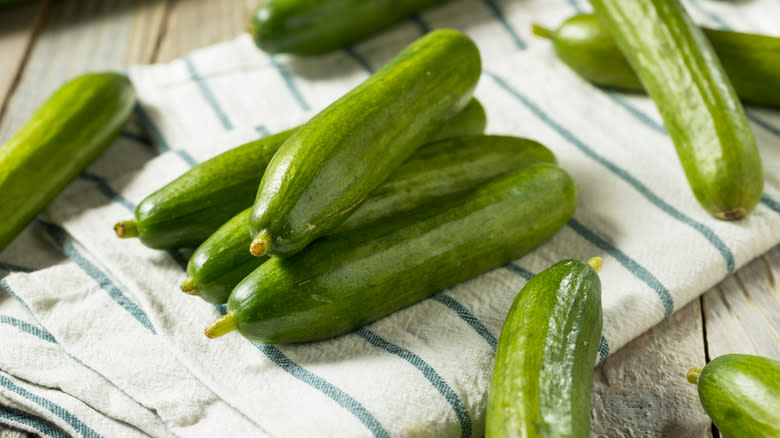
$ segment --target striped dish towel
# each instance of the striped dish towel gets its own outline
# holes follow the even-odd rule
[[[0,295],[0,422],[48,436],[212,436],[229,433],[240,436],[478,436],[483,432],[487,385],[500,329],[513,298],[530,277],[560,259],[602,257],[604,324],[599,361],[780,241],[780,112],[749,107],[748,114],[764,160],[767,182],[762,202],[748,219],[735,223],[713,220],[696,204],[654,104],[647,98],[604,91],[582,81],[556,59],[548,41],[530,37],[531,20],[552,27],[585,7],[585,1],[565,0],[491,1],[461,0],[427,11],[375,38],[345,50],[316,58],[269,56],[255,49],[249,36],[198,51],[167,65],[139,66],[128,69],[140,97],[135,121],[100,160],[83,173],[0,257],[4,294]],[[236,334],[210,341],[202,335],[203,326],[220,314],[220,309],[178,291],[188,252],[150,250],[135,240],[117,240],[111,226],[128,217],[145,196],[193,166],[229,147],[300,124],[365,78],[423,32],[440,27],[458,28],[471,36],[482,50],[484,71],[476,93],[488,112],[488,132],[529,137],[546,144],[578,184],[580,199],[575,217],[547,243],[519,260],[454,287],[345,336],[312,344],[275,346],[253,343]],[[709,26],[770,33],[777,32],[770,17],[780,16],[780,3],[766,0],[738,4],[695,0],[685,3],[696,20]]]

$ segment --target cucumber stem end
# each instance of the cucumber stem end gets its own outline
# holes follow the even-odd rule
[[[260,257],[266,254],[269,246],[268,241],[267,235],[265,232],[261,232],[255,237],[250,246],[250,252],[253,256]]]
[[[686,377],[689,383],[693,384],[697,384],[700,376],[702,372],[701,368],[694,367],[689,369],[686,375]]]
[[[531,23],[531,29],[532,33],[537,36],[548,39],[554,39],[554,32],[551,30],[535,23]]]
[[[121,221],[116,223],[113,228],[118,238],[129,238],[138,237],[139,233],[136,221],[134,220],[127,220],[125,221]]]
[[[590,259],[589,259],[587,263],[589,265],[598,273],[600,270],[603,264],[603,260],[599,257],[594,257]]]
[[[194,283],[193,279],[192,279],[188,277],[180,284],[180,289],[184,292],[190,295],[199,296],[200,294],[195,288],[193,283]]]
[[[224,335],[237,329],[238,323],[234,312],[230,312],[212,322],[204,328],[204,333],[208,338],[213,339]]]

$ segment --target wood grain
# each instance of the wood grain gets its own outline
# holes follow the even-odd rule
[[[44,19],[46,2],[41,1],[20,5],[5,9],[0,15],[0,57],[4,66],[0,70],[0,119],[4,111],[6,98],[14,89],[18,79],[22,72],[25,58]]]
[[[755,354],[780,359],[780,339],[777,332],[780,327],[780,287],[777,282],[780,277],[780,246],[777,246],[765,255],[754,260],[702,296],[704,321],[707,337],[706,341],[710,359],[724,354],[733,353]]]

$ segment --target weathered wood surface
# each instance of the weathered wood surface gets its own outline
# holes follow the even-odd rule
[[[16,9],[4,10],[0,16],[0,132],[0,143],[10,136],[26,119],[42,100],[68,78],[87,71],[122,68],[132,64],[170,61],[197,48],[233,38],[245,30],[248,14],[264,0],[58,0],[41,0]],[[684,376],[686,369],[724,353],[743,352],[779,357],[778,328],[780,324],[780,250],[778,246],[696,300],[610,357],[594,374],[592,419],[594,436],[670,436],[711,437],[711,424],[700,406],[693,386],[686,383]],[[7,429],[0,431],[0,438],[23,436]]]

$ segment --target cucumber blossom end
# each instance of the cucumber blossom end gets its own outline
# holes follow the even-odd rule
[[[231,312],[213,321],[204,329],[204,333],[208,338],[212,339],[220,337],[237,329],[238,323],[236,316],[234,312]]]
[[[195,289],[194,284],[195,282],[193,278],[187,277],[180,285],[180,287],[181,291],[190,295],[196,296],[200,296],[200,293]]]
[[[113,228],[118,238],[131,238],[138,237],[139,233],[136,221],[134,220],[128,220],[122,221],[116,223]]]
[[[264,256],[267,252],[269,248],[268,236],[266,231],[262,231],[254,238],[250,246],[250,253],[254,256],[259,257]]]
[[[719,219],[729,221],[740,219],[748,214],[747,210],[743,207],[738,207],[736,208],[725,211],[717,212],[716,211],[715,216]]]

